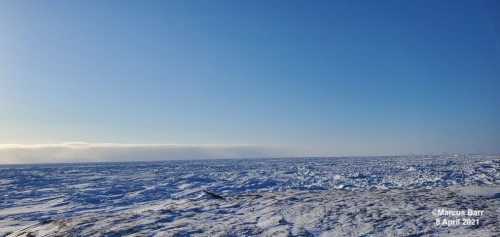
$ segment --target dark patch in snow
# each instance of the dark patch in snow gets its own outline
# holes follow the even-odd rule
[[[217,194],[204,190],[202,191],[206,194],[207,194],[212,197],[216,199],[223,199],[225,198]]]

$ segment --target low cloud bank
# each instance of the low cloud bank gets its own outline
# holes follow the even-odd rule
[[[298,150],[282,147],[238,144],[230,145],[211,144],[201,145],[154,144],[130,144],[100,143],[70,142],[72,143],[52,144],[26,145],[16,144],[6,144],[0,145],[0,164],[46,163],[77,162],[103,162],[126,161],[145,161],[168,160],[201,159],[236,158],[253,158],[286,157],[299,156]]]

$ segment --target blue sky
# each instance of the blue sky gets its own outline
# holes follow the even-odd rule
[[[69,142],[136,144],[245,144],[302,149],[297,155],[321,155],[330,156],[419,154],[457,152],[500,152],[500,3],[495,1],[162,1],[1,1],[0,9],[0,144],[60,144]]]

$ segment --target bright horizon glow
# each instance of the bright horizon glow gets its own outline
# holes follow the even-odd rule
[[[0,164],[19,164],[52,163],[93,162],[143,161],[183,160],[196,159],[225,159],[248,158],[285,158],[308,157],[345,157],[368,156],[385,156],[380,154],[376,155],[372,154],[344,155],[333,155],[324,151],[298,149],[285,147],[244,144],[130,144],[102,143],[68,142],[69,143],[51,144],[33,144],[29,145],[19,144],[0,144]],[[410,154],[413,155],[453,155],[451,154]]]
[[[257,144],[249,146],[283,148],[281,156],[274,150],[269,155],[284,157],[290,155],[311,156],[363,156],[423,154],[500,154],[500,70],[500,3],[496,1],[417,1],[351,2],[259,1],[245,2],[223,1],[178,1],[156,2],[115,1],[53,2],[49,4],[21,0],[0,2],[0,84],[0,144],[61,144],[73,141],[83,141],[93,144],[227,144]],[[248,153],[235,153],[236,158]]]
[[[284,155],[289,157],[298,155],[305,152],[295,149],[273,146],[265,146],[242,144],[143,144],[123,144],[109,143],[93,144],[82,142],[68,142],[70,143],[52,144],[22,145],[23,144],[4,144],[0,145],[0,164],[45,163],[88,162],[144,161],[178,160],[195,159],[216,159],[239,158],[279,158]]]

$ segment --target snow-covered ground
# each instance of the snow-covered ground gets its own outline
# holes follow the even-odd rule
[[[0,165],[0,236],[448,236],[500,236],[500,156],[464,156],[447,156],[316,158],[252,159],[109,163],[14,165]],[[223,199],[214,198],[202,190],[221,195]],[[476,215],[468,215],[470,210]]]

